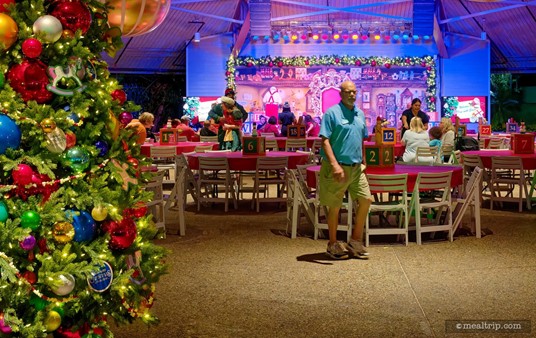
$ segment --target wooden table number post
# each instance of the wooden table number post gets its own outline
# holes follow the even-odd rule
[[[364,152],[364,156],[367,166],[382,167],[394,166],[395,162],[394,153],[394,146],[396,143],[397,135],[396,128],[381,128],[380,130],[375,132],[375,145],[365,145],[363,150]]]

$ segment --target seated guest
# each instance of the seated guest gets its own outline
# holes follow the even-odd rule
[[[148,112],[143,112],[139,117],[139,119],[134,119],[125,127],[128,129],[135,129],[135,134],[137,135],[136,142],[140,145],[144,143],[147,137],[147,129],[152,128],[154,121],[154,115]]]
[[[212,124],[210,120],[206,120],[205,122],[204,120],[203,128],[200,129],[199,134],[201,136],[215,136],[218,134],[212,129],[211,128]],[[217,128],[214,129],[217,130]]]
[[[320,125],[318,125],[316,121],[309,115],[305,115],[304,120],[306,127],[306,136],[309,137],[318,137],[319,135],[320,129]]]
[[[267,133],[272,133],[275,135],[273,136],[279,137],[280,135],[277,125],[277,121],[275,117],[273,116],[271,116],[268,121],[269,122],[265,124],[264,127],[259,130],[258,129],[259,135],[261,135]]]
[[[442,132],[440,127],[435,126],[435,127],[430,128],[429,133],[429,139],[430,137],[429,146],[432,147],[438,147],[438,149],[441,149],[442,143],[441,138],[442,136]]]
[[[411,119],[409,127],[410,127],[403,135],[401,141],[402,144],[405,145],[405,151],[403,155],[403,162],[413,162],[416,155],[416,151],[418,147],[429,147],[429,138],[428,134],[424,128],[424,126],[420,117],[415,117]]]
[[[180,119],[173,119],[171,122],[171,128],[177,128],[181,123]]]
[[[178,135],[181,136],[186,136],[188,140],[189,141],[193,141],[196,135],[195,131],[189,126],[189,123],[190,119],[187,115],[183,115],[185,116],[182,116],[180,121],[181,123],[176,127],[178,130]]]

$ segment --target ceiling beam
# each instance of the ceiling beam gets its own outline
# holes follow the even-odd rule
[[[448,51],[444,42],[443,35],[438,21],[436,16],[434,14],[434,25],[433,34],[435,42],[439,52],[439,55],[443,58],[448,58]]]
[[[221,2],[221,0],[172,0],[171,3],[171,5],[177,5],[194,3],[205,2]]]
[[[515,5],[507,6],[479,12],[474,13],[466,15],[454,17],[443,20],[438,23],[442,24],[445,24],[451,22],[463,20],[470,18],[498,12],[523,7],[531,5],[536,5],[536,1],[535,0],[527,2],[521,3]]]
[[[384,1],[371,4],[367,4],[355,6],[345,7],[337,7],[314,4],[299,2],[301,1],[287,0],[272,0],[272,2],[277,2],[318,9],[324,9],[321,11],[311,12],[297,15],[285,16],[284,17],[272,18],[272,22],[273,21],[287,20],[297,18],[317,15],[328,14],[338,12],[347,12],[355,14],[359,14],[378,17],[408,21],[411,21],[411,18],[390,15],[379,13],[361,11],[358,9],[381,6],[400,3],[406,2],[410,2],[410,0],[398,0]]]
[[[232,50],[232,55],[236,57],[240,52],[245,41],[249,33],[250,29],[250,12],[248,12],[244,21],[244,23],[241,27]]]
[[[232,22],[233,23],[242,24],[245,22],[242,20],[238,20],[231,18],[219,16],[214,15],[202,12],[190,10],[184,8],[173,6],[172,5],[171,9],[187,13],[192,14],[199,16],[203,16],[208,17],[215,19]]]

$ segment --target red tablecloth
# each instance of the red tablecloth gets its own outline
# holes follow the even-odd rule
[[[243,155],[242,152],[217,152],[215,153],[197,153],[188,155],[188,161],[191,168],[195,170],[199,169],[199,164],[198,157],[224,157],[228,158],[229,165],[231,170],[255,170],[256,166],[257,158],[263,155]],[[271,157],[282,157],[280,156],[288,157],[288,169],[295,169],[297,165],[302,165],[307,163],[309,154],[293,152],[275,151],[266,152],[266,156]]]
[[[279,150],[280,149],[285,149],[287,137],[272,137],[273,140],[274,138],[277,142]],[[307,137],[307,146],[308,148],[312,148],[314,141],[315,140],[319,140],[322,138],[318,137]]]
[[[403,155],[405,150],[405,146],[400,143],[396,143],[394,147],[394,153],[395,157],[402,157]],[[371,141],[366,141],[365,140],[364,145],[369,146],[374,146],[375,144],[375,142]]]
[[[460,166],[451,166],[411,165],[396,165],[393,167],[367,167],[366,173],[377,175],[389,175],[408,174],[407,190],[412,192],[419,172],[430,173],[438,173],[450,171],[453,171],[451,182],[451,187],[455,187],[461,185],[463,181],[463,168]],[[315,172],[320,171],[320,166],[312,166],[307,168],[307,184],[311,187],[316,187],[316,177]]]
[[[213,145],[213,150],[217,150],[219,148],[219,144],[215,142],[180,142],[173,144],[167,144],[163,145],[159,143],[144,143],[141,147],[141,153],[145,156],[150,157],[150,149],[152,146],[175,147],[176,149],[176,154],[178,155],[183,153],[190,152],[194,151],[195,147],[199,145]]]
[[[523,169],[536,169],[536,152],[532,154],[514,154],[513,151],[505,149],[507,150],[487,150],[471,151],[467,151],[462,154],[478,155],[482,160],[483,165],[487,168],[491,168],[491,157],[495,156],[499,156],[506,157],[511,156],[522,157]]]

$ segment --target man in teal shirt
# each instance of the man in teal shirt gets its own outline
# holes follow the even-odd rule
[[[368,136],[364,113],[354,106],[357,92],[355,84],[351,81],[345,81],[340,86],[340,93],[341,99],[340,103],[331,107],[326,111],[322,120],[320,135],[322,139],[321,155],[323,160],[320,172],[319,182],[320,204],[328,206],[328,214],[327,218],[329,233],[329,239],[327,253],[330,257],[337,259],[345,258],[348,254],[361,259],[367,259],[369,255],[362,244],[363,230],[372,198],[364,171],[365,167],[362,163],[363,140]],[[358,203],[353,231],[350,242],[346,243],[338,242],[336,238],[339,213],[346,190],[348,191],[352,199]]]

